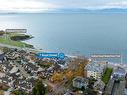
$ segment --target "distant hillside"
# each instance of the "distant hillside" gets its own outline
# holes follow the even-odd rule
[[[99,11],[102,12],[111,12],[120,13],[127,12],[127,9],[115,8],[110,8],[108,9],[103,9]]]
[[[78,8],[80,9],[76,8],[78,9],[55,9],[50,11],[50,10],[46,12],[51,13],[49,12],[54,13],[127,13],[127,9],[114,8],[100,9],[91,10],[89,9],[84,9]]]
[[[0,13],[4,13],[7,14],[5,13],[10,14],[23,13],[127,13],[127,9],[119,8],[112,8],[98,9],[94,9],[90,10],[92,9],[80,8],[62,8],[60,9],[50,9],[45,11],[31,12],[27,12],[23,11],[25,12],[11,11],[6,11],[0,10]]]

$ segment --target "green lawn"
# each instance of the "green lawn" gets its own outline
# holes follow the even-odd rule
[[[103,73],[102,81],[106,84],[107,84],[109,80],[113,70],[112,68],[107,68],[104,74]]]
[[[0,39],[0,43],[14,46],[20,47],[24,48],[23,47],[33,48],[31,47],[33,46],[20,41],[14,41],[7,39],[1,37]]]

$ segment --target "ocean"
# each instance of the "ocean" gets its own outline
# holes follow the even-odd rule
[[[43,49],[44,51],[57,52],[61,52],[72,55],[81,55],[89,57],[92,54],[122,54],[124,63],[127,63],[127,14],[121,13],[122,14],[102,13],[95,13],[91,14],[87,13],[88,14],[72,13],[73,14],[65,13],[42,13],[38,14],[1,14],[0,17],[0,29],[15,28],[26,28],[27,30],[27,34],[33,35],[35,37],[25,42],[32,44],[34,46],[39,49]]]

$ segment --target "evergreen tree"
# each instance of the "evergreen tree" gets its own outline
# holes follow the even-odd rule
[[[35,85],[35,86],[32,91],[32,95],[45,95],[46,91],[46,89],[44,85],[41,80],[37,80],[36,84]]]

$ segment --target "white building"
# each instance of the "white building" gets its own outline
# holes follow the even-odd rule
[[[85,68],[85,70],[87,77],[92,77],[96,79],[100,79],[101,78],[103,73],[104,73],[106,68],[107,68],[107,62],[92,62],[88,64],[87,65]]]
[[[105,87],[105,83],[100,79],[95,82],[93,87],[95,91],[98,91],[99,95],[102,95],[103,92]]]

